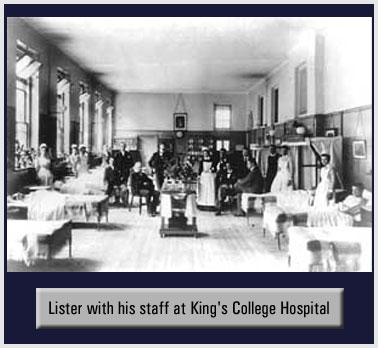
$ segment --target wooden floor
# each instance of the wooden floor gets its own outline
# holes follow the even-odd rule
[[[197,220],[200,234],[199,238],[170,236],[162,239],[159,234],[160,222],[160,217],[148,217],[145,211],[139,216],[137,208],[133,208],[131,212],[123,208],[111,208],[109,215],[109,225],[102,224],[102,229],[97,232],[95,223],[74,225],[73,236],[73,260],[67,259],[67,250],[63,249],[53,260],[38,260],[34,266],[26,267],[22,262],[8,261],[8,271],[59,271],[142,272],[215,272],[219,271],[242,272],[266,272],[289,271],[287,264],[287,246],[284,239],[282,251],[278,250],[276,241],[269,234],[263,239],[260,216],[251,217],[249,226],[244,217],[234,217],[230,212],[216,218],[213,212],[199,212]]]

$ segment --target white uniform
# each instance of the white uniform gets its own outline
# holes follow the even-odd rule
[[[272,193],[284,191],[293,190],[293,174],[292,163],[291,159],[289,155],[282,155],[278,160],[278,166],[277,173],[273,181],[271,188]]]
[[[321,179],[317,187],[314,200],[314,206],[319,208],[323,207],[328,206],[328,194],[332,191],[334,187],[335,175],[334,168],[329,164],[327,164],[327,165],[321,168],[320,175],[320,179]]]

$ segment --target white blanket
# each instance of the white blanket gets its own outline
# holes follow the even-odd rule
[[[161,193],[161,217],[167,219],[171,218],[172,216],[172,198],[170,194]],[[192,218],[197,216],[196,215],[196,203],[195,194],[189,194],[186,196],[185,211],[184,215],[188,218],[189,222],[191,222]]]
[[[68,181],[61,186],[60,191],[61,193],[72,194],[78,194],[87,195],[94,194],[94,195],[103,193],[106,189],[106,186],[104,182],[104,167],[100,167],[93,170],[89,173],[85,173],[81,174],[76,178],[69,179]]]

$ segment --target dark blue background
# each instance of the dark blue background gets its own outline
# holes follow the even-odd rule
[[[5,258],[5,296],[4,303],[5,343],[31,344],[42,343],[90,343],[94,344],[119,343],[216,343],[220,344],[245,343],[309,343],[313,344],[326,343],[373,343],[374,313],[374,273],[368,273],[6,273],[6,255]],[[63,329],[36,330],[35,291],[38,288],[69,287],[89,288],[93,287],[110,288],[167,288],[193,287],[214,288],[328,288],[345,288],[344,329],[104,329],[100,330],[78,329],[73,330]],[[4,5],[5,17],[82,16],[120,16],[124,17],[137,16],[169,16],[260,17],[358,17],[363,16],[373,17],[373,5],[110,5]],[[3,89],[6,91],[6,80]]]

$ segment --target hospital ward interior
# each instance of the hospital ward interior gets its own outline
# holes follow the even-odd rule
[[[215,18],[181,18],[29,17],[7,19],[6,168],[7,191],[6,248],[7,272],[370,272],[372,268],[373,145],[372,92],[372,23],[370,18]]]

